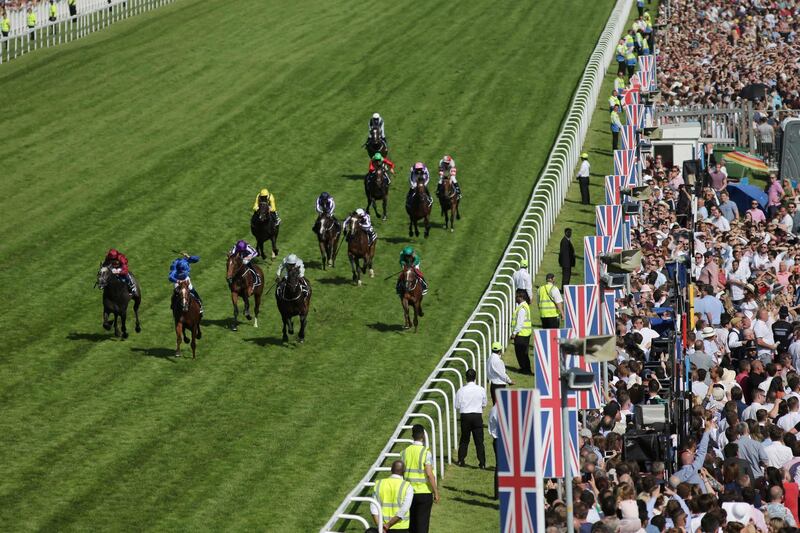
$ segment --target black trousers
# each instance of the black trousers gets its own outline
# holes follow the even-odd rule
[[[586,205],[590,205],[589,181],[589,177],[583,177],[579,176],[577,179],[580,187],[581,196],[581,200],[582,204]]]
[[[77,13],[77,8],[76,4],[72,4],[68,6],[69,8],[69,13],[71,17],[74,17]]]
[[[626,73],[627,69],[626,61],[623,58],[623,61],[618,61],[618,69],[617,74],[622,73]]]
[[[498,499],[499,495],[499,491],[498,490],[499,486],[498,479],[498,472],[497,449],[497,439],[493,438],[493,448],[495,459],[494,482],[494,500]]]
[[[492,400],[492,405],[496,404],[496,391],[499,389],[507,388],[505,384],[496,384],[490,383],[490,393]]]
[[[471,435],[475,444],[478,460],[480,466],[485,466],[485,455],[483,429],[482,413],[465,413],[461,415],[461,432],[458,453],[458,461],[463,462],[466,457],[469,445]]]
[[[616,132],[612,131],[612,150],[617,150],[619,145],[619,132]]]
[[[571,279],[572,269],[571,267],[562,267],[562,289],[564,285],[569,285]]]
[[[425,494],[419,494],[415,493],[412,502],[410,509],[410,526],[408,531],[411,533],[429,533],[430,516],[433,503],[433,496],[431,493]]]
[[[514,339],[514,343],[515,353],[520,371],[524,374],[532,374],[529,355],[530,336],[523,336],[517,335]]]
[[[560,327],[560,317],[542,317],[542,329],[556,329]]]

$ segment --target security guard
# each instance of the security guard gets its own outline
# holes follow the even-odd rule
[[[3,37],[8,37],[10,30],[11,23],[7,13],[5,11],[0,21],[0,31]]]
[[[370,506],[371,513],[376,524],[384,531],[388,530],[397,533],[410,532],[410,521],[408,517],[414,493],[411,484],[403,478],[405,467],[403,461],[397,460],[392,463],[390,476],[377,481],[374,488],[374,497],[380,506],[383,517],[383,524],[379,523],[379,508],[372,502]]]
[[[622,98],[626,89],[627,85],[625,78],[625,69],[623,69],[614,80],[614,90],[616,90],[619,98]]]
[[[54,23],[57,19],[58,9],[56,3],[55,5],[55,0],[50,0],[49,13],[49,21]]]
[[[35,41],[35,29],[37,21],[37,17],[33,9],[29,7],[27,11],[27,27],[30,32],[29,37],[30,41]]]
[[[77,21],[78,20],[74,18],[75,16],[76,18],[77,12],[76,0],[68,0],[68,5],[70,17],[73,17],[73,22],[73,23]]]
[[[613,111],[614,106],[621,106],[621,102],[619,98],[619,91],[615,88],[612,92],[612,93],[608,100],[609,104],[609,112]]]
[[[528,354],[532,329],[532,324],[531,313],[529,305],[524,299],[522,294],[518,291],[516,295],[516,299],[517,307],[515,308],[512,320],[512,333],[511,338],[514,344],[515,352],[521,373],[530,375],[532,372]]]
[[[590,205],[590,193],[589,189],[590,169],[590,165],[588,159],[588,153],[584,152],[580,154],[582,161],[577,176],[581,194],[581,201],[583,205]]]
[[[631,47],[626,54],[626,59],[627,75],[629,80],[634,75],[637,59],[637,55],[636,51]]]
[[[543,329],[551,329],[560,327],[560,317],[563,313],[562,305],[563,301],[560,292],[554,285],[555,276],[552,272],[546,275],[546,282],[544,286],[539,287],[537,292],[540,315]]]
[[[434,471],[432,465],[432,456],[428,447],[424,445],[424,429],[422,425],[416,423],[412,428],[412,437],[414,442],[402,452],[401,457],[406,466],[404,477],[412,486],[414,494],[410,510],[410,532],[415,533],[429,533],[430,516],[433,503],[438,503],[440,498]]]
[[[619,135],[622,125],[621,121],[619,116],[620,106],[616,105],[613,109],[610,114],[610,127],[612,135],[612,151],[618,149],[619,143]]]
[[[615,53],[615,58],[618,64],[618,73],[624,73],[626,69],[625,61],[625,57],[627,52],[627,47],[625,39],[621,38],[616,48]]]

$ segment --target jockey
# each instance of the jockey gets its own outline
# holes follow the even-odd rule
[[[277,210],[275,196],[269,192],[267,188],[262,188],[256,198],[253,207],[253,212],[257,211],[261,202],[269,202],[270,213],[276,225],[279,225],[281,221],[278,215]]]
[[[406,200],[409,205],[416,188],[418,179],[422,179],[426,193],[429,199],[429,204],[432,204],[432,199],[428,190],[428,185],[430,178],[429,172],[426,166],[421,162],[416,162],[412,168],[410,173],[409,180],[410,188]]]
[[[203,315],[203,304],[199,295],[193,286],[190,277],[191,268],[189,264],[198,262],[200,260],[199,256],[191,256],[183,252],[182,256],[174,260],[170,266],[169,281],[173,283],[176,289],[177,289],[179,281],[187,280],[189,284],[189,289],[191,293],[197,300],[200,306],[200,314]]]
[[[459,185],[457,181],[457,170],[454,166],[449,168],[449,178],[452,184],[457,195],[459,200],[462,198],[461,190]],[[440,164],[439,178],[437,186],[437,196],[442,193],[443,187],[443,182],[445,178],[445,171],[441,170],[441,166]]]
[[[368,244],[372,244],[377,238],[377,234],[371,223],[370,215],[362,209],[358,208],[345,220],[345,228],[349,227],[349,222],[354,219],[356,220],[359,225],[368,235]],[[347,239],[349,240],[350,236],[348,234]]]
[[[131,277],[128,268],[128,262],[126,256],[113,248],[108,251],[102,265],[109,267],[114,275],[116,275],[119,280],[124,282],[128,287],[131,294],[136,294],[136,286]]]
[[[428,285],[423,274],[419,268],[420,262],[420,257],[411,246],[407,246],[402,249],[399,260],[401,267],[413,267],[416,273],[420,279],[423,287],[423,295],[428,293]],[[402,289],[401,285],[402,281],[402,275],[398,282],[397,289],[398,293],[402,294]]]
[[[328,215],[333,219],[333,223],[336,228],[340,228],[339,222],[335,219],[334,214],[335,208],[336,206],[334,198],[327,192],[323,192],[317,198],[315,207],[318,215],[312,228],[313,233],[318,233],[320,228],[320,220],[323,215]]]
[[[448,174],[451,169],[456,168],[456,164],[454,160],[451,156],[446,154],[439,162],[439,169],[440,173]]]
[[[244,240],[239,240],[233,247],[230,251],[228,255],[237,255],[241,257],[244,265],[248,265],[254,258],[258,256],[257,250],[250,245]]]
[[[294,254],[290,254],[284,258],[278,268],[276,276],[276,280],[279,281],[288,277],[289,270],[294,269],[299,269],[299,274],[300,278],[304,278],[305,269],[303,261]]]
[[[384,126],[384,121],[380,114],[376,112],[372,116],[369,122],[369,128],[368,133],[370,133],[373,128],[377,128],[379,130],[381,138],[387,145]]]
[[[394,174],[395,170],[395,164],[387,157],[383,157],[380,152],[375,152],[369,165],[369,172],[370,174],[382,167],[385,171],[388,170],[384,175],[388,183],[391,183],[391,179],[390,174]]]

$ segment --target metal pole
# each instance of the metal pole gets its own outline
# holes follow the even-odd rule
[[[568,422],[567,395],[569,391],[565,385],[562,377],[560,384],[561,390],[561,399],[562,437],[565,474],[565,492],[567,528],[567,533],[574,533],[574,518],[573,495],[573,476],[571,468],[571,461],[570,452]],[[563,367],[563,357],[561,366]]]

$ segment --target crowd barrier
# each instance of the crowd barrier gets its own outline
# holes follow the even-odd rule
[[[458,442],[457,413],[455,407],[455,392],[463,383],[464,370],[476,368],[479,384],[486,386],[486,362],[492,342],[499,341],[505,346],[510,336],[512,315],[515,304],[512,275],[520,266],[521,259],[528,260],[531,276],[535,275],[544,256],[546,245],[567,193],[591,119],[607,68],[613,56],[615,47],[624,29],[634,0],[618,0],[589,60],[572,101],[567,116],[522,217],[480,301],[448,350],[420,388],[385,446],[375,461],[321,529],[321,533],[333,533],[341,530],[348,521],[356,521],[368,528],[370,522],[357,512],[360,505],[372,502],[371,489],[379,475],[390,470],[389,463],[399,457],[401,447],[411,443],[411,439],[400,436],[416,422],[426,422],[431,434],[425,436],[433,457],[433,468],[440,478],[444,478],[444,465],[452,462],[451,452]]]
[[[0,64],[11,60],[41,48],[48,48],[78,39],[104,28],[120,20],[152,10],[175,1],[174,0],[94,0],[79,0],[76,4],[77,13],[74,17],[70,16],[67,3],[63,1],[56,3],[58,14],[55,21],[49,21],[49,3],[41,2],[36,6],[37,22],[33,30],[26,26],[26,12],[21,10],[9,15],[12,20],[11,30],[8,37],[0,38]]]

